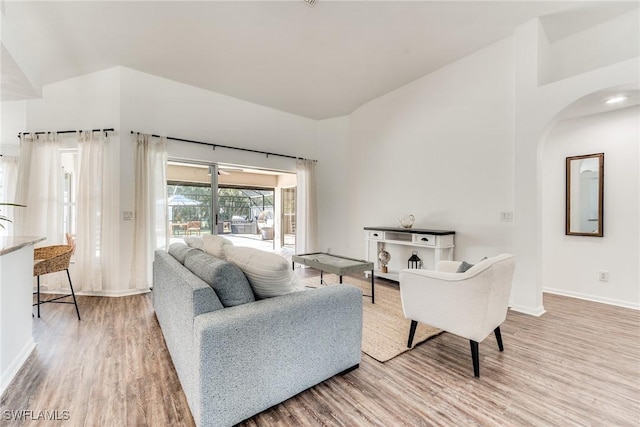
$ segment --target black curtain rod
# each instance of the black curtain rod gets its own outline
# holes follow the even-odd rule
[[[191,143],[210,146],[212,146],[214,151],[217,147],[255,153],[259,154],[263,154],[267,156],[277,156],[286,158],[306,160],[312,160],[313,162],[317,162],[317,160],[311,159],[307,159],[300,157],[293,156],[250,149],[230,146],[223,145],[219,144],[185,139],[167,136],[166,138],[171,140]],[[160,138],[161,136],[153,134],[152,133],[152,137]],[[139,134],[142,132],[137,132],[131,131],[131,134]]]
[[[60,134],[75,133],[83,130],[65,130],[61,131],[57,131],[54,133]],[[48,133],[52,133],[54,132],[39,131],[37,132],[22,132],[22,134],[29,134],[42,135]],[[90,131],[95,132],[112,132],[115,130],[112,128],[108,128],[106,129],[93,129]],[[17,135],[20,136],[21,134]]]

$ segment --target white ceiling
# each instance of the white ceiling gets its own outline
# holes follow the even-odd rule
[[[640,105],[640,88],[638,84],[628,84],[605,89],[590,94],[579,99],[564,109],[558,116],[558,120],[565,120],[592,115],[605,113],[624,108]],[[625,96],[623,100],[614,104],[610,104],[605,101],[618,96]]]
[[[120,65],[309,118],[320,119],[345,115],[365,103],[507,36],[518,26],[537,16],[544,17],[543,25],[549,37],[556,40],[638,6],[638,2],[490,1],[340,1],[318,0],[312,8],[300,1],[86,1],[2,2],[3,99],[29,98],[43,85]]]

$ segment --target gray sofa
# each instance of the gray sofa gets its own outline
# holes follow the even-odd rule
[[[222,426],[233,425],[285,400],[335,375],[358,367],[361,357],[362,317],[362,292],[351,285],[330,286],[224,307],[220,299],[229,300],[229,295],[220,298],[214,289],[217,281],[244,280],[237,275],[237,267],[201,251],[174,243],[168,252],[156,250],[153,268],[153,305],[169,351],[197,426]],[[203,278],[213,282],[209,285]]]

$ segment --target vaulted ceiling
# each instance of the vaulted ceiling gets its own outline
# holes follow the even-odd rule
[[[542,17],[548,37],[555,40],[637,7],[639,2],[489,1],[343,1],[317,0],[312,8],[300,0],[286,1],[2,1],[2,64],[3,100],[36,97],[43,85],[116,66],[123,66],[309,118],[320,119],[348,114],[361,105],[507,36],[518,26],[536,17]]]

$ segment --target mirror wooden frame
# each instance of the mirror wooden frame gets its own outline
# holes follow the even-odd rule
[[[567,157],[566,160],[566,209],[565,234],[573,236],[582,236],[603,237],[603,207],[604,185],[604,153],[597,153],[595,154]],[[575,182],[572,184],[571,176],[576,176],[576,172],[572,173],[572,166],[579,167],[582,160],[589,159],[598,159],[598,175],[597,192],[598,196],[597,205],[597,227],[591,232],[580,229],[579,225],[572,224],[572,214],[579,206],[572,206],[572,202],[576,203],[572,196],[572,189],[577,189]],[[589,221],[594,221],[594,219],[589,219]]]

